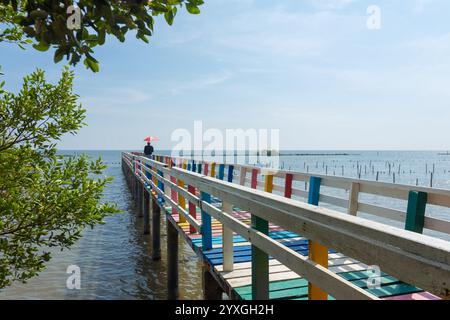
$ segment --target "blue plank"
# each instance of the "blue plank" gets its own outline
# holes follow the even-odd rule
[[[283,239],[299,237],[299,235],[292,232],[286,231],[272,231],[274,232],[269,232],[269,236],[274,239]],[[233,241],[234,243],[247,242],[244,238],[238,235],[234,235],[236,236],[233,236]],[[213,244],[222,244],[222,237],[220,236],[215,236],[217,237],[212,237],[212,240]],[[194,238],[193,240],[192,238],[192,243],[197,246],[201,246],[201,242],[202,242],[201,238]]]
[[[210,251],[206,251],[208,252],[205,252],[205,256],[211,259],[217,258],[221,258],[223,257],[223,253],[222,252],[216,253],[211,253]],[[235,257],[242,256],[251,255],[251,250],[249,249],[247,250],[242,250],[234,252],[233,255]],[[308,249],[308,246],[306,245],[298,245],[296,246],[290,246],[289,248],[292,250],[299,251],[303,251]]]
[[[282,244],[284,244],[289,247],[292,246],[302,245],[306,245],[308,242],[309,241],[305,239],[303,240],[298,240],[285,242]],[[235,253],[236,252],[240,251],[249,250],[251,247],[251,245],[245,245],[241,246],[236,246],[233,248]],[[219,247],[221,248],[215,248],[208,251],[208,254],[220,253],[223,252],[223,248]]]
[[[250,251],[249,254],[250,255],[243,256],[239,256],[234,258],[234,262],[237,263],[248,262],[252,261],[252,256]],[[220,258],[209,259],[206,257],[210,262],[211,264],[216,265],[221,265],[223,264],[223,260],[224,259]],[[306,248],[302,250],[301,249],[297,250],[294,250],[298,253],[304,256],[308,256],[308,248]],[[273,257],[269,256],[269,260],[273,259]]]

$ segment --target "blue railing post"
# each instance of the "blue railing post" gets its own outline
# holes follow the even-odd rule
[[[220,164],[219,167],[218,178],[221,180],[225,179],[224,178],[225,165],[224,164]]]
[[[206,212],[203,210],[201,210],[202,226],[201,225],[202,241],[202,249],[204,250],[208,250],[212,249],[212,227],[211,216]],[[208,203],[211,203],[211,195],[207,193],[203,192],[201,192],[201,200]]]
[[[233,177],[234,167],[233,165],[229,165],[228,170],[228,175],[227,180],[228,182],[232,182],[233,181]]]
[[[158,178],[158,187],[164,194],[165,189],[164,188],[164,183],[160,180]],[[158,199],[160,203],[164,203],[164,200],[162,196],[158,194]],[[164,175],[162,171],[158,170],[158,175],[161,175],[159,176],[164,177]]]
[[[308,196],[308,203],[312,205],[318,206],[319,202],[320,190],[321,182],[321,178],[315,177],[310,177],[310,186]]]

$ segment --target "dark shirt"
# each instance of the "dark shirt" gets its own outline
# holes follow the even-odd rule
[[[145,156],[151,156],[154,150],[153,146],[149,145],[146,145],[144,149],[144,152]]]

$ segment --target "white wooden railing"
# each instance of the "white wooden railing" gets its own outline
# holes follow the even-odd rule
[[[269,237],[267,233],[254,226],[248,226],[233,216],[233,206],[248,211],[260,221],[270,222],[287,230],[300,234],[314,242],[342,253],[369,265],[377,265],[385,272],[403,281],[443,297],[450,297],[450,242],[368,220],[356,216],[357,209],[365,206],[357,200],[357,195],[364,192],[407,200],[411,187],[372,182],[283,171],[265,175],[264,189],[277,191],[285,194],[275,194],[247,187],[248,182],[255,184],[256,168],[247,166],[237,166],[240,173],[238,180],[242,185],[215,178],[216,164],[203,163],[203,173],[194,172],[186,170],[188,163],[182,159],[158,158],[166,163],[124,152],[123,159],[141,182],[153,190],[175,212],[179,214],[192,226],[192,231],[202,233],[203,249],[212,248],[211,235],[211,217],[221,222],[223,227],[224,270],[229,271],[233,269],[232,233],[237,233],[249,241],[258,250],[262,251],[267,259],[269,254],[295,272],[337,299],[377,299],[372,294],[343,279],[315,261],[301,255]],[[293,195],[305,196],[304,191],[292,188],[292,181],[307,181],[311,176],[320,178],[323,185],[336,188],[351,188],[348,214],[311,205],[285,196],[287,191]],[[252,265],[253,271],[261,277],[252,283],[255,298],[268,298],[268,264],[263,263]],[[449,204],[447,191],[425,188],[413,188],[418,191],[429,194],[428,203],[445,206]],[[281,178],[290,183],[284,186],[273,183],[273,178]],[[195,217],[191,208],[200,208],[202,215],[201,219]],[[218,203],[212,204],[209,196],[220,199]],[[219,170],[219,176],[225,177],[223,165]],[[438,227],[439,231],[448,232],[446,227]],[[246,175],[249,170],[252,176],[249,182]],[[332,199],[319,195],[322,201]],[[268,188],[268,181],[272,182],[273,188]],[[442,222],[432,220],[435,225]],[[191,206],[186,206],[186,199]]]

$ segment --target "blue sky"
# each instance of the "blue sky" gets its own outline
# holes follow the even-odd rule
[[[450,27],[448,23],[450,1],[446,0],[302,0],[206,0],[200,15],[190,15],[180,9],[172,28],[159,18],[150,45],[137,41],[131,34],[123,45],[111,37],[105,46],[96,48],[95,57],[101,61],[101,73],[93,74],[81,64],[76,67],[75,89],[88,113],[87,126],[77,136],[65,136],[59,145],[63,149],[126,149],[141,148],[143,137],[150,134],[161,137],[156,148],[167,149],[174,145],[170,140],[171,133],[178,128],[193,130],[194,120],[202,120],[205,128],[280,129],[280,144],[282,149],[450,149]],[[49,79],[56,80],[64,64],[53,64],[52,53],[40,53],[30,48],[24,51],[10,45],[0,44],[0,59],[8,89],[17,91],[22,77],[38,67],[46,69]],[[381,10],[381,30],[369,30],[366,26],[368,5],[378,5]]]

